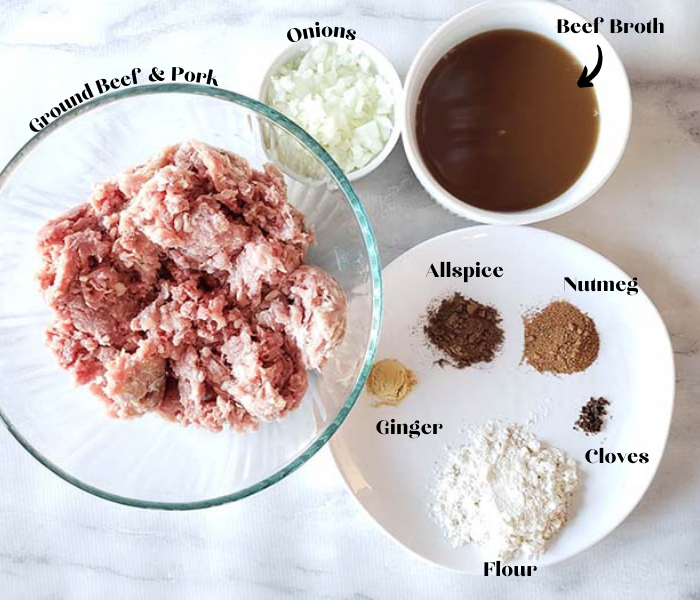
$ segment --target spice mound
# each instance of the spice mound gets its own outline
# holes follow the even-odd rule
[[[367,386],[369,393],[381,399],[373,406],[392,405],[397,405],[406,398],[418,382],[414,372],[395,359],[383,359],[373,365],[368,378]]]
[[[424,331],[432,345],[445,355],[447,359],[440,359],[439,364],[449,363],[460,369],[481,362],[491,362],[502,343],[504,335],[499,325],[501,320],[499,312],[495,308],[480,303],[459,293],[445,298],[435,307],[429,308]]]
[[[575,423],[574,428],[586,433],[586,435],[599,433],[603,428],[605,424],[605,418],[607,414],[606,407],[610,405],[609,401],[602,397],[596,399],[591,397],[587,404],[582,407],[580,411],[580,415],[578,419]]]
[[[569,374],[584,371],[596,360],[599,350],[599,337],[594,321],[573,305],[565,301],[554,301],[542,310],[524,317],[525,337],[524,359],[539,372],[550,372],[558,374]]]
[[[46,340],[59,363],[105,402],[112,417],[130,418],[153,412],[183,425],[198,425],[217,432],[227,425],[236,430],[254,429],[260,421],[277,420],[299,405],[307,389],[307,369],[320,369],[343,339],[346,323],[346,302],[341,286],[320,268],[302,263],[314,234],[305,228],[304,216],[287,203],[286,183],[278,170],[268,165],[261,171],[251,168],[246,159],[193,140],[164,150],[144,164],[129,169],[96,186],[88,202],[47,223],[39,233],[38,245],[42,263],[38,278],[45,300],[55,313]]]
[[[487,557],[507,560],[519,553],[529,557],[537,557],[544,551],[547,543],[565,525],[573,497],[579,486],[576,462],[561,451],[538,440],[530,433],[515,424],[504,425],[497,422],[489,422],[470,431],[471,440],[449,456],[448,464],[437,480],[433,515],[454,548],[472,542],[479,545]]]

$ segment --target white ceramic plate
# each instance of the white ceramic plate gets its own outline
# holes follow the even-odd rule
[[[434,481],[447,456],[447,448],[461,445],[464,427],[493,419],[524,424],[539,438],[564,450],[579,463],[582,483],[570,520],[535,564],[549,565],[573,556],[602,539],[626,518],[646,491],[661,460],[671,421],[674,391],[674,362],[669,337],[660,315],[643,291],[631,296],[623,292],[577,292],[564,287],[564,278],[627,280],[631,278],[601,255],[564,237],[537,229],[481,226],[451,232],[428,241],[405,253],[384,270],[385,315],[377,359],[396,358],[415,370],[420,384],[399,407],[374,408],[365,392],[331,444],[333,455],[350,489],[370,515],[398,542],[427,560],[452,569],[483,574],[485,557],[474,544],[454,550],[430,515]],[[419,323],[430,301],[455,290],[500,309],[505,338],[502,350],[492,363],[460,370],[433,365],[436,355],[429,349]],[[602,343],[597,361],[583,373],[557,376],[541,374],[521,362],[523,347],[523,313],[545,305],[556,298],[567,299],[594,318]],[[503,267],[504,277],[469,280],[425,278],[430,265],[442,261],[467,266],[475,264]],[[610,399],[610,416],[602,433],[592,437],[572,429],[581,407],[592,396]],[[401,435],[380,435],[375,428],[379,420],[393,418],[400,422],[442,423],[441,433],[412,439]],[[603,446],[607,452],[648,452],[648,464],[589,464],[584,457],[586,450]],[[519,556],[511,564],[533,564]]]

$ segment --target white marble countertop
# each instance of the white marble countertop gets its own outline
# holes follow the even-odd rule
[[[402,597],[483,598],[700,598],[700,403],[700,199],[700,5],[692,0],[670,2],[573,0],[564,3],[586,15],[645,22],[655,16],[665,23],[664,35],[609,35],[627,67],[633,87],[634,115],[629,146],[614,176],[598,194],[579,209],[541,225],[589,245],[635,275],[661,311],[673,338],[677,369],[676,407],[667,451],[649,492],[627,520],[603,542],[571,560],[542,571],[530,579],[499,579],[453,574],[417,560],[381,532],[346,491],[326,448],[291,477],[252,499],[200,512],[174,513],[130,509],[100,500],[69,486],[34,461],[5,430],[0,430],[0,598],[15,599],[284,597],[369,599]],[[167,1],[4,0],[0,28],[0,163],[4,164],[30,135],[27,121],[90,80],[126,74],[133,66],[178,65],[195,70],[215,69],[220,86],[254,95],[258,70],[284,46],[288,28],[309,26],[315,21],[349,27],[389,55],[403,77],[416,50],[438,25],[470,3],[465,0],[321,0],[317,2]],[[356,185],[371,218],[385,263],[422,240],[466,224],[431,202],[412,175],[400,146],[382,168]]]

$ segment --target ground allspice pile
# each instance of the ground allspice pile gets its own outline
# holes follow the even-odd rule
[[[442,366],[447,363],[460,369],[480,362],[491,362],[502,343],[504,335],[499,325],[501,320],[500,315],[496,309],[465,297],[459,293],[445,298],[435,306],[428,309],[428,314],[424,330],[431,344],[447,357],[437,362]]]
[[[540,372],[550,372],[558,374],[569,374],[584,371],[597,359],[599,348],[599,337],[593,320],[567,301],[554,301],[541,311],[524,317],[525,335],[524,359]]]

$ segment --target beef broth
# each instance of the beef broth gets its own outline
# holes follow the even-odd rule
[[[524,210],[542,205],[556,198],[573,185],[587,167],[596,144],[598,133],[598,107],[594,88],[579,88],[576,83],[583,68],[568,51],[545,37],[527,31],[503,29],[487,32],[468,39],[450,50],[435,66],[429,74],[420,93],[417,108],[416,134],[421,155],[431,173],[444,189],[466,203],[480,208],[506,212]]]

